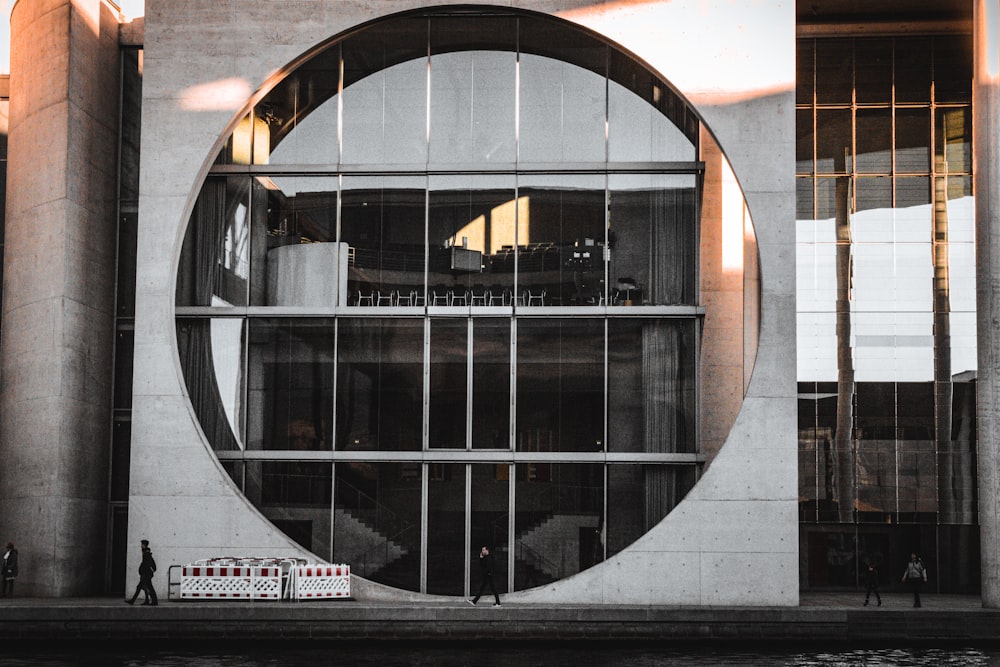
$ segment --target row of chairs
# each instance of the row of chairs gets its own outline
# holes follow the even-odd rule
[[[425,305],[440,306],[546,306],[547,289],[541,288],[525,287],[515,295],[510,288],[499,286],[471,288],[455,286],[436,285],[431,287],[426,300],[423,292],[415,289],[405,290],[396,289],[384,290],[377,289],[359,290],[352,301],[356,306],[393,307],[421,307]]]

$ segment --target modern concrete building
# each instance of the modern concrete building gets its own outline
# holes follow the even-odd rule
[[[897,3],[672,1],[368,2],[149,2],[141,20],[129,21],[107,0],[18,1],[13,7],[0,376],[0,537],[20,545],[22,589],[50,597],[121,591],[138,564],[138,539],[149,538],[162,567],[220,555],[287,556],[351,564],[356,597],[394,599],[475,594],[480,546],[492,548],[499,591],[510,601],[708,605],[796,605],[800,589],[856,586],[864,562],[879,562],[887,582],[912,549],[925,555],[938,590],[987,593],[996,567],[978,549],[995,541],[992,404],[975,390],[992,362],[989,312],[991,263],[976,265],[995,215],[980,196],[997,153],[991,125],[990,30],[1000,19],[968,2]]]

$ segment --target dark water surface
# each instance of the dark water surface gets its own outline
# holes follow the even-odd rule
[[[162,650],[110,648],[93,644],[62,649],[20,647],[0,658],[0,667],[310,667],[323,665],[376,666],[412,665],[442,667],[475,666],[548,667],[639,667],[689,665],[757,667],[774,665],[796,667],[813,666],[846,667],[850,666],[977,667],[981,666],[1000,667],[1000,647],[981,648],[967,647],[935,648],[931,647],[842,649],[741,647],[725,645],[713,650],[702,646],[661,648],[647,645],[631,649],[619,644],[576,643],[571,647],[544,645],[529,645],[518,647],[497,643],[482,645],[459,644],[454,646],[382,643],[365,644],[327,644],[300,649],[291,643],[279,646]]]

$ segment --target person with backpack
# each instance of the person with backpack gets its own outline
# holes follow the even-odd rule
[[[138,569],[140,580],[131,599],[126,599],[125,602],[131,605],[135,602],[140,592],[145,592],[145,599],[143,605],[149,605],[154,606],[158,605],[157,595],[152,583],[152,578],[156,570],[156,564],[149,546],[148,539],[141,540],[142,559]]]
[[[916,552],[911,552],[911,558],[906,567],[902,580],[909,585],[913,593],[913,608],[921,607],[920,591],[922,584],[927,581],[927,571],[922,561]]]

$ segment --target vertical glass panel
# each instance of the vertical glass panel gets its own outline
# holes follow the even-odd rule
[[[342,45],[344,75],[342,121],[342,162],[348,164],[421,164],[427,161],[427,98],[428,46],[427,18],[398,19],[378,24],[345,39]]]
[[[243,449],[244,395],[246,388],[245,370],[243,366],[244,350],[244,320],[218,318],[214,319],[177,319],[178,346],[181,365],[191,402],[206,437],[215,450],[224,451]]]
[[[856,460],[858,495],[856,503],[858,521],[862,523],[887,523],[896,511],[896,450],[894,438],[858,441]]]
[[[113,407],[115,411],[132,409],[132,382],[134,351],[134,329],[122,329],[117,331],[115,336],[114,391]]]
[[[892,41],[888,39],[856,39],[855,44],[855,76],[856,100],[859,104],[870,103],[887,103],[891,102],[892,84]]]
[[[316,164],[335,165],[339,160],[339,124],[340,46],[336,45],[312,57],[276,85],[255,108],[253,116],[263,122],[255,124],[255,164]],[[267,150],[262,155],[261,146]]]
[[[467,318],[455,319],[434,318],[430,322],[430,390],[429,447],[434,448],[449,448],[466,449],[466,433],[468,355],[468,322]]]
[[[796,109],[796,174],[809,174],[813,173],[814,142],[813,109]]]
[[[179,262],[176,306],[247,306],[249,267],[250,211],[250,180],[246,176],[233,177],[209,177],[202,188],[191,215]]]
[[[674,92],[631,59],[612,51],[612,63],[614,79],[608,81],[608,160],[612,162],[689,161],[696,159],[696,152],[694,144],[663,110],[665,99],[674,97]]]
[[[128,211],[122,210],[119,219],[118,233],[116,313],[117,317],[133,317],[135,313],[136,269],[138,216],[137,211],[133,210]],[[0,170],[0,184],[5,183],[6,173]],[[4,205],[4,198],[0,196],[0,205]],[[0,234],[0,243],[2,243],[2,234]],[[5,167],[6,162],[0,162]]]
[[[855,204],[857,215],[854,222],[859,225],[869,223],[873,220],[883,218],[877,213],[880,209],[892,209],[892,179],[888,177],[874,177],[862,178],[858,177],[855,181],[856,192],[855,197]]]
[[[608,501],[608,518],[606,531],[607,553],[609,557],[623,550],[651,529],[673,509],[695,484],[695,466],[623,465],[608,465],[607,469]]]
[[[121,104],[119,116],[120,157],[119,172],[119,198],[123,201],[137,202],[139,197],[139,162],[140,156],[143,50],[125,47],[120,49],[121,59]],[[7,156],[7,130],[5,126],[0,139],[0,157],[5,165]],[[3,100],[0,104],[0,111],[5,119],[9,119],[9,100]]]
[[[897,425],[899,456],[899,506],[901,523],[918,522],[936,523],[937,497],[937,486],[935,440],[935,410],[934,385],[928,382],[922,383],[897,383]]]
[[[255,177],[253,190],[254,214],[252,241],[251,305],[330,308],[348,304],[348,274],[349,254],[348,243],[337,243],[337,210],[338,182],[336,177],[273,177]]]
[[[813,104],[813,99],[815,79],[815,41],[810,39],[798,39],[796,45],[796,104],[809,105]]]
[[[604,321],[595,319],[556,319],[534,320],[520,319],[517,324],[517,451],[563,452],[568,451],[602,451],[604,436]]]
[[[517,290],[519,299],[516,305],[535,306],[568,306],[597,305],[602,302],[605,292],[604,280],[605,234],[605,180],[603,176],[553,175],[523,175],[518,178]]]
[[[464,570],[467,550],[465,533],[466,527],[465,502],[466,494],[466,464],[430,463],[428,467],[427,554],[427,594],[464,596]]]
[[[248,384],[246,413],[249,450],[267,450],[330,451],[333,440],[334,325],[332,320],[314,319],[293,319],[289,320],[251,319],[248,364]]]
[[[332,464],[326,462],[276,461],[252,462],[247,465],[246,490],[247,495],[258,500],[257,506],[270,522],[294,541],[323,560],[330,560],[331,548]]]
[[[896,199],[895,208],[904,209],[910,207],[925,206],[931,203],[930,177],[898,177],[896,181]],[[927,220],[927,213],[923,212],[918,221],[922,223]]]
[[[856,113],[856,167],[858,172],[865,173],[872,173],[889,174],[892,166],[892,136],[891,125],[892,121],[889,109],[858,109]]]
[[[609,254],[610,300],[613,305],[671,305],[695,302],[696,265],[698,236],[696,187],[694,176],[631,174],[609,175]]]
[[[849,212],[853,210],[853,194],[852,179],[847,177],[839,178],[821,178],[816,180],[816,219],[835,221],[841,214],[845,220]],[[835,236],[829,240],[836,240]]]
[[[817,81],[816,100],[818,104],[850,104],[852,100],[853,72],[853,40],[837,39],[818,39],[816,43],[816,77]]]
[[[816,114],[816,169],[818,173],[845,173],[851,171],[852,167],[851,158],[853,154],[851,115],[851,109],[817,109]]]
[[[690,322],[648,319],[635,320],[609,319],[608,324],[608,451],[656,453],[696,451],[695,434],[696,410],[694,325]]]
[[[251,156],[253,149],[253,127],[252,114],[248,114],[241,119],[216,158],[214,165],[228,165],[237,164],[246,165],[251,164]]]
[[[469,587],[472,594],[480,590],[482,575],[478,557],[482,546],[487,546],[493,558],[493,580],[498,593],[508,593],[509,551],[509,490],[511,466],[505,463],[499,464],[471,464],[472,475],[470,528],[471,532],[469,550],[471,561]],[[486,600],[490,602],[488,585],[482,592]]]
[[[813,188],[815,180],[811,178],[801,178],[796,180],[796,220],[803,221],[810,221],[814,220],[814,195]]]
[[[497,319],[477,319],[473,321],[472,440],[473,448],[510,449],[510,419],[511,403],[510,392],[511,370],[510,362],[511,344],[511,321],[507,318]]]
[[[606,158],[606,100],[607,46],[588,36],[570,31],[554,31],[549,21],[524,21],[520,23],[519,48],[519,161],[524,162],[603,162]]]
[[[112,449],[111,454],[110,501],[128,501],[129,497],[130,462],[131,444],[131,422],[117,419],[112,424]]]
[[[423,320],[372,319],[339,319],[337,383],[337,419],[336,448],[351,450],[367,449],[385,451],[418,451],[422,448],[423,382]]]
[[[517,65],[516,44],[516,19],[505,17],[441,17],[431,21],[430,48],[430,162],[453,163],[513,162],[516,158],[515,126]]]
[[[936,103],[957,102],[970,102],[972,98],[972,87],[973,41],[971,35],[942,35],[934,37],[934,94]]]
[[[510,306],[514,291],[514,247],[516,240],[519,203],[515,197],[515,181],[512,175],[436,175],[429,178],[429,239],[427,304],[437,306]]]
[[[928,109],[897,109],[896,114],[896,173],[928,173],[930,169],[930,113]]]
[[[582,464],[526,463],[516,465],[515,499],[514,590],[527,589],[561,579],[581,571],[603,560],[604,512],[604,471],[602,465]]]
[[[404,297],[403,305],[420,305],[413,301],[423,294],[425,261],[426,177],[364,177],[342,178],[341,211],[341,242],[348,245],[348,300],[352,305],[385,307],[400,305],[400,297]]]
[[[946,170],[948,174],[956,173],[969,173],[972,167],[971,146],[972,119],[970,106],[960,108],[937,108],[935,114],[936,155],[939,161],[936,165],[937,171]]]
[[[333,562],[350,564],[353,573],[379,583],[411,591],[419,591],[420,577],[422,483],[421,464],[413,462],[344,462],[336,464]]]
[[[894,64],[895,74],[894,80],[895,92],[895,99],[897,103],[919,102],[930,102],[931,74],[931,60],[932,46],[931,39],[926,37],[895,38]]]

